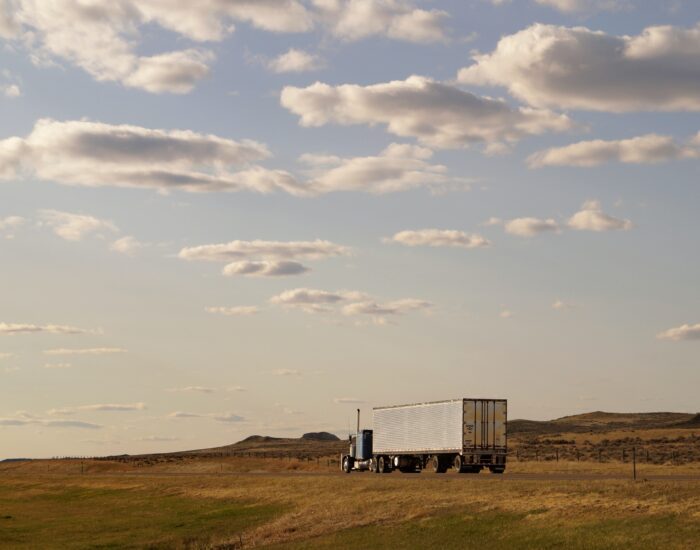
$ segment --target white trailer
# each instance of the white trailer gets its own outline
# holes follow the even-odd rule
[[[358,430],[358,435],[350,441],[363,442],[357,448],[352,447],[350,455],[345,455],[342,462],[344,470],[367,469],[382,473],[397,469],[403,472],[414,472],[430,467],[437,473],[443,473],[451,466],[460,473],[477,473],[487,466],[492,473],[503,473],[506,465],[507,445],[507,401],[503,399],[465,398],[452,400],[373,408],[374,430]]]

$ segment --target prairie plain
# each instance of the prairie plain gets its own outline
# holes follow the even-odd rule
[[[561,432],[546,426],[523,431],[517,420],[511,423],[511,452],[506,474],[406,474],[340,473],[337,455],[345,450],[346,442],[254,437],[226,447],[170,454],[71,459],[0,462],[0,546],[4,548],[164,548],[195,549],[274,548],[475,548],[487,545],[494,548],[695,548],[700,536],[700,462],[694,459],[699,450],[694,425],[679,427],[677,417],[665,427],[646,419],[621,425],[620,418],[594,414],[560,423]],[[633,479],[632,449],[637,449],[637,480]]]

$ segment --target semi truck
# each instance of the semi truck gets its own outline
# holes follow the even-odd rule
[[[341,456],[341,469],[347,473],[354,471],[371,471],[377,473],[389,473],[395,470],[405,473],[419,472],[428,468],[437,473],[445,473],[450,467],[460,473],[478,473],[487,467],[493,474],[502,474],[506,466],[507,444],[507,399],[462,398],[450,400],[373,408],[373,430],[360,428],[360,409],[357,409],[357,432],[349,436],[350,452]]]

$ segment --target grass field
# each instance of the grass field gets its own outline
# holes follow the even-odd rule
[[[695,548],[700,537],[700,481],[636,481],[615,479],[555,480],[526,480],[483,473],[476,477],[453,474],[388,475],[323,473],[325,466],[305,462],[300,470],[289,470],[282,460],[256,464],[268,474],[236,474],[253,469],[237,460],[224,463],[192,461],[189,476],[183,464],[126,470],[123,465],[100,462],[83,464],[85,474],[80,475],[81,461],[44,461],[0,466],[0,546],[10,548],[212,548],[415,548],[419,547],[474,548],[486,545],[498,548]],[[526,463],[509,465],[509,472],[560,471],[602,475],[626,471],[628,465],[561,463],[556,464]],[[664,468],[663,473],[698,473],[695,467]],[[640,480],[647,474],[663,472],[653,465],[640,469]]]

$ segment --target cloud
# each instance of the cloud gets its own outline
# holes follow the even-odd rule
[[[191,91],[197,82],[209,74],[209,64],[214,60],[214,55],[208,51],[190,49],[141,58],[133,71],[121,81],[128,86],[142,89],[152,93],[163,93],[167,92],[179,94],[185,94]]]
[[[214,57],[211,51],[193,48],[144,56],[137,53],[142,47],[142,29],[156,25],[194,42],[221,41],[234,30],[234,22],[245,22],[259,29],[271,32],[305,32],[313,27],[312,13],[299,0],[214,0],[203,3],[181,2],[177,0],[95,0],[89,3],[59,0],[48,3],[29,0],[16,0],[12,12],[0,10],[0,34],[6,38],[20,38],[32,57],[46,64],[54,59],[65,60],[83,69],[98,81],[110,81],[156,93],[186,93],[202,78],[208,74]]]
[[[96,424],[82,421],[70,420],[43,420],[39,422],[40,424],[48,427],[65,428],[95,429],[101,429],[103,426]]]
[[[50,324],[44,325],[40,325],[24,323],[4,323],[0,322],[0,334],[21,334],[38,333],[61,334],[69,334],[73,335],[78,334],[84,334],[92,331],[71,326]]]
[[[557,299],[557,300],[553,302],[551,307],[556,310],[562,310],[573,309],[577,307],[575,304],[565,302],[559,299]]]
[[[244,421],[245,419],[244,417],[231,413],[225,413],[221,414],[215,415],[213,417],[216,421],[228,423],[235,423]]]
[[[502,37],[492,53],[474,55],[472,65],[459,71],[458,80],[465,84],[505,86],[513,96],[537,108],[560,108],[615,112],[644,111],[700,111],[700,55],[700,25],[687,29],[667,25],[646,28],[637,36],[615,36],[581,27],[570,28],[538,23],[514,34]]]
[[[2,360],[14,357],[14,354],[10,353],[6,353],[2,352],[4,353],[0,353],[0,360]]]
[[[308,173],[310,178],[307,184],[308,191],[315,194],[343,191],[360,191],[378,194],[403,191],[424,186],[436,191],[453,188],[468,189],[469,179],[448,176],[446,166],[427,162],[434,155],[430,149],[406,144],[392,143],[376,156],[343,158],[327,155],[304,154],[299,160],[309,167]]]
[[[692,325],[686,324],[672,328],[658,334],[656,338],[674,341],[683,341],[700,340],[700,323]]]
[[[334,398],[334,403],[339,404],[361,404],[366,403],[366,401],[358,398],[352,397],[342,397],[340,398]]]
[[[404,144],[392,144],[375,156],[347,158],[306,154],[299,159],[308,167],[308,180],[282,170],[272,170],[253,164],[270,156],[267,146],[251,140],[236,141],[212,135],[183,130],[150,129],[131,125],[113,125],[83,120],[62,122],[41,118],[27,137],[12,137],[0,141],[0,179],[11,180],[34,178],[65,185],[93,187],[116,187],[154,189],[163,193],[178,190],[186,192],[237,192],[246,191],[260,193],[284,192],[297,196],[309,197],[336,191],[361,191],[380,194],[425,186],[434,189],[465,188],[470,180],[448,176],[446,166],[428,163],[432,150]],[[124,237],[114,243],[113,249],[130,253],[142,245],[132,237]]]
[[[288,307],[299,308],[308,312],[326,312],[330,310],[326,306],[342,302],[353,297],[361,299],[366,296],[361,293],[342,291],[333,292],[321,290],[304,288],[289,289],[269,299],[269,302],[273,304]]]
[[[175,388],[171,388],[165,391],[174,392],[186,392],[207,393],[213,393],[217,390],[215,388],[200,386],[185,386],[187,387]]]
[[[48,415],[71,415],[82,411],[95,412],[127,412],[144,410],[147,408],[144,403],[128,403],[126,404],[93,404],[74,407],[67,407],[56,409],[52,409],[48,411]]]
[[[308,313],[331,313],[335,311],[334,307],[340,307],[339,312],[347,316],[370,315],[382,325],[386,316],[402,315],[412,311],[432,309],[433,304],[427,301],[409,298],[385,302],[377,302],[364,292],[343,290],[333,292],[322,290],[303,288],[298,288],[285,291],[269,299],[270,303],[288,308],[296,308]]]
[[[267,68],[276,73],[303,72],[315,71],[323,68],[324,64],[322,60],[316,55],[291,47],[288,51],[267,62]]]
[[[251,276],[285,276],[301,274],[310,269],[296,260],[316,260],[345,255],[351,253],[348,248],[331,242],[318,239],[314,241],[267,241],[261,240],[245,241],[237,240],[226,243],[195,246],[181,249],[178,256],[181,260],[194,261],[229,262],[223,269],[222,273],[226,276],[244,275]]]
[[[226,387],[226,391],[233,392],[244,392],[248,391],[247,388],[246,388],[242,386],[231,386],[227,388]]]
[[[609,11],[614,12],[629,8],[630,4],[628,0],[535,0],[540,5],[551,7],[565,13],[593,13],[601,11]]]
[[[60,420],[39,418],[28,415],[21,416],[8,418],[0,418],[0,426],[19,426],[36,425],[54,428],[67,428],[90,429],[100,429],[103,427],[97,424],[74,420]]]
[[[219,422],[230,423],[241,422],[246,421],[244,417],[229,412],[223,413],[197,413],[177,411],[169,414],[168,417],[175,419],[204,418],[210,418]]]
[[[14,233],[16,229],[17,229],[26,223],[25,218],[18,216],[9,216],[4,218],[0,218],[0,233],[4,233],[5,238],[10,239],[14,238]]]
[[[231,276],[242,275],[260,277],[282,276],[297,275],[310,271],[310,269],[299,262],[291,261],[255,261],[245,260],[243,261],[233,262],[225,266],[222,272],[224,276]]]
[[[393,237],[385,239],[386,242],[392,242],[402,244],[406,246],[456,247],[469,249],[471,248],[488,247],[491,243],[481,235],[475,234],[468,234],[464,232],[453,230],[424,229],[422,230],[407,230],[396,233]]]
[[[513,317],[514,315],[515,314],[511,311],[506,309],[503,309],[499,314],[500,317],[504,319],[509,319]]]
[[[524,217],[506,221],[504,225],[506,233],[523,237],[533,237],[541,233],[552,232],[556,233],[560,230],[559,225],[553,218],[545,219],[540,219],[532,217]]]
[[[109,232],[118,232],[117,228],[111,221],[103,220],[87,215],[76,214],[54,210],[46,209],[38,211],[41,223],[46,225],[53,229],[54,233],[65,240],[74,241],[80,241],[87,235],[94,233]]]
[[[581,210],[575,214],[568,220],[567,224],[571,229],[594,231],[600,232],[614,230],[628,230],[632,228],[632,222],[629,220],[616,218],[603,212],[599,201],[591,200],[584,203]]]
[[[178,441],[181,439],[176,437],[162,436],[146,436],[138,439],[138,441],[145,442],[169,442]]]
[[[589,167],[596,166],[609,162],[618,162],[632,164],[651,164],[674,160],[693,158],[700,158],[700,148],[680,145],[676,143],[672,137],[653,134],[648,134],[643,136],[620,140],[599,140],[583,141],[565,146],[552,148],[531,155],[528,159],[528,165],[532,168],[538,168],[546,166],[566,166]]]
[[[68,363],[46,363],[45,365],[44,363],[44,368],[49,369],[61,369],[72,368],[72,364]]]
[[[231,307],[217,306],[207,307],[204,309],[207,313],[224,315],[225,316],[248,316],[257,314],[261,310],[256,306],[235,306]]]
[[[279,369],[276,369],[272,371],[273,374],[277,376],[302,376],[302,374],[299,370],[295,369],[290,369],[283,368]]]
[[[103,355],[127,353],[127,350],[122,348],[56,348],[43,351],[44,355]]]
[[[0,90],[5,97],[13,99],[21,96],[22,94],[19,86],[15,84],[8,84],[6,85],[0,85]]]
[[[349,316],[358,315],[370,315],[374,317],[382,317],[392,315],[402,315],[408,312],[420,310],[424,310],[432,308],[433,304],[427,301],[410,298],[381,303],[370,300],[351,303],[343,306],[342,313]]]
[[[96,404],[80,406],[75,408],[76,411],[86,411],[109,412],[125,412],[143,410],[147,408],[144,403],[129,403],[127,404]]]
[[[516,141],[524,136],[553,131],[563,131],[573,127],[568,117],[545,110],[526,108],[512,108],[503,101],[475,95],[450,85],[419,76],[412,76],[403,81],[394,81],[366,86],[347,84],[335,86],[317,82],[305,88],[286,86],[281,93],[281,105],[300,117],[300,125],[307,127],[317,127],[332,123],[343,125],[386,125],[389,132],[395,135],[415,138],[427,145],[438,148],[460,148],[476,143],[491,144]]]
[[[372,36],[381,36],[393,39],[418,43],[444,42],[448,37],[443,23],[449,16],[447,12],[440,10],[425,10],[416,8],[414,3],[406,0],[313,0],[321,18],[333,36],[346,41],[353,41]]]
[[[246,190],[265,193],[280,189],[296,194],[303,192],[299,183],[288,172],[269,170],[249,164],[267,158],[270,154],[266,146],[251,140],[238,141],[185,130],[150,129],[131,125],[112,125],[84,120],[64,122],[40,118],[27,138],[13,137],[0,141],[0,177],[11,179],[29,176],[66,185],[96,187],[152,188],[163,192],[177,189],[189,192],[239,191]],[[232,167],[244,167],[236,172]]]
[[[140,242],[132,236],[126,236],[116,240],[110,245],[110,249],[116,252],[131,256],[135,255],[140,250],[148,246],[148,244]]]

